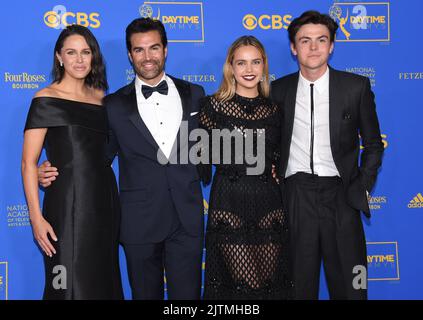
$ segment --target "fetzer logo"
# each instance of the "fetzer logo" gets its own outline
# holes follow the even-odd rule
[[[423,197],[421,193],[419,193],[409,202],[408,207],[409,208],[423,208]]]

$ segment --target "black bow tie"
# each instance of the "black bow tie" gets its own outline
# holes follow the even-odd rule
[[[168,86],[166,81],[164,80],[157,85],[158,86],[153,87],[145,85],[142,85],[141,91],[142,89],[142,94],[144,95],[145,99],[148,99],[155,91],[161,94],[166,95],[168,94]]]

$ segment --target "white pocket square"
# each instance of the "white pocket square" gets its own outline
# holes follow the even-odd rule
[[[197,112],[199,111],[190,113],[190,116],[193,116],[199,113]]]

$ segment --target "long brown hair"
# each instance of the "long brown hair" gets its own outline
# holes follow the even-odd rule
[[[85,79],[85,85],[98,89],[106,91],[108,89],[108,85],[106,75],[106,69],[103,57],[101,53],[99,45],[96,39],[89,29],[83,26],[77,25],[68,25],[60,34],[55,45],[53,57],[53,67],[52,72],[53,82],[60,83],[64,76],[64,68],[60,66],[56,53],[60,53],[66,39],[67,38],[72,35],[80,35],[85,39],[92,52],[91,70]]]
[[[243,46],[252,46],[258,49],[262,57],[264,66],[263,71],[263,78],[258,87],[259,94],[265,97],[268,97],[270,88],[269,83],[269,79],[268,60],[265,51],[264,47],[258,39],[253,36],[242,36],[235,40],[229,48],[223,68],[223,78],[219,88],[215,94],[215,98],[220,101],[225,101],[231,99],[235,95],[236,89],[233,71],[232,70],[232,65],[234,57],[235,51],[239,48]]]

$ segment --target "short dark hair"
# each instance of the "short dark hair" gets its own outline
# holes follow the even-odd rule
[[[54,56],[52,74],[53,82],[60,83],[64,75],[64,69],[57,58],[56,53],[60,54],[60,52],[63,47],[65,41],[69,36],[78,35],[84,37],[92,53],[91,70],[85,79],[85,84],[86,86],[107,91],[108,87],[106,73],[106,69],[103,57],[101,53],[99,45],[95,37],[89,29],[83,26],[74,24],[76,25],[68,25],[60,34],[56,42],[54,49]]]
[[[167,47],[167,37],[165,29],[163,23],[159,20],[148,18],[137,18],[128,25],[126,29],[126,42],[127,50],[131,52],[131,36],[136,33],[145,33],[151,31],[158,31],[160,35],[162,44],[164,48]]]
[[[291,43],[295,44],[295,37],[300,28],[304,25],[309,24],[321,24],[327,27],[329,31],[330,35],[330,42],[334,42],[336,32],[338,28],[338,25],[329,15],[320,13],[320,12],[314,10],[310,10],[303,13],[298,17],[293,20],[290,24],[288,28],[289,39]]]

